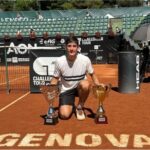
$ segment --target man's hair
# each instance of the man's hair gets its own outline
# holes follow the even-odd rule
[[[70,36],[66,38],[65,43],[67,45],[72,42],[77,43],[75,44],[79,45],[78,40],[76,36]]]

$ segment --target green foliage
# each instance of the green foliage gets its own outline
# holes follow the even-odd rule
[[[94,8],[101,8],[103,5],[103,0],[73,0],[72,3],[75,8],[79,9]]]
[[[63,0],[54,0],[56,1],[50,0],[50,5],[47,7],[50,9],[63,9],[62,5],[63,7],[63,4],[67,1]],[[65,5],[65,7],[66,7],[66,6]]]
[[[36,9],[37,5],[36,0],[16,0],[15,9],[17,10],[21,10],[19,11],[24,10],[29,10]]]
[[[118,5],[120,7],[127,7],[136,6],[140,6],[142,5],[144,0],[0,0],[0,9],[5,10],[3,11],[8,11],[8,10],[12,11],[12,10],[16,11],[31,10],[36,10],[43,9],[41,10],[62,9],[82,9],[99,8],[114,7],[114,5]]]
[[[103,5],[103,1],[101,0],[96,0],[90,1],[92,0],[88,0],[86,1],[85,2],[86,6],[89,8],[101,8]]]
[[[0,9],[4,10],[5,11],[11,11],[15,10],[13,11],[22,10],[29,10],[34,9],[35,11],[38,7],[37,2],[37,0],[1,0],[0,3],[1,1],[0,5]]]
[[[50,9],[63,9],[61,10],[66,9],[80,9],[95,8],[101,8],[103,5],[103,0],[53,0],[55,1],[51,0],[50,0],[51,2],[51,4],[47,7]]]
[[[73,3],[65,2],[66,3],[62,4],[62,8],[66,10],[69,9],[73,9],[74,8],[72,4]]]
[[[14,1],[5,0],[1,0],[0,3],[0,9],[4,10],[5,11],[13,10],[14,6]]]
[[[144,0],[116,0],[116,4],[117,2],[118,6],[125,7],[138,6],[142,5],[143,1]]]

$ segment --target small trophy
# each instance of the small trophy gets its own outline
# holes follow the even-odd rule
[[[103,103],[111,88],[111,84],[107,84],[109,85],[105,85],[105,87],[101,86],[102,85],[97,86],[93,86],[93,92],[96,99],[98,99],[98,104],[99,104],[95,117],[95,122],[98,124],[107,124],[108,122],[107,116],[105,115],[105,111],[103,105]]]
[[[45,122],[45,124],[54,125],[58,123],[58,112],[57,114],[53,106],[54,99],[55,100],[57,98],[58,94],[58,86],[56,85],[45,85],[47,86],[42,86],[41,85],[40,90],[44,96],[49,105],[49,107],[46,117],[44,118],[45,120],[44,124]]]

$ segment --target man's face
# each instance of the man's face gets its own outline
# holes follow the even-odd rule
[[[76,56],[78,49],[78,45],[74,42],[70,42],[72,43],[67,44],[66,48],[67,50],[68,56]]]

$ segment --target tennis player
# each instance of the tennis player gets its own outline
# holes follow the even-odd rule
[[[57,58],[55,65],[54,73],[53,77],[51,81],[51,84],[57,84],[59,80],[60,81],[60,85],[59,106],[59,117],[62,119],[69,119],[74,111],[75,109],[77,119],[79,120],[83,120],[85,119],[84,106],[86,100],[87,100],[90,90],[91,83],[87,80],[86,76],[88,73],[91,77],[95,85],[100,85],[104,86],[105,85],[99,83],[99,81],[94,72],[90,59],[86,56],[78,52],[79,47],[78,40],[75,36],[70,36],[65,40],[66,55],[60,56],[62,57]],[[75,108],[75,97],[78,96],[79,100],[77,105]]]

